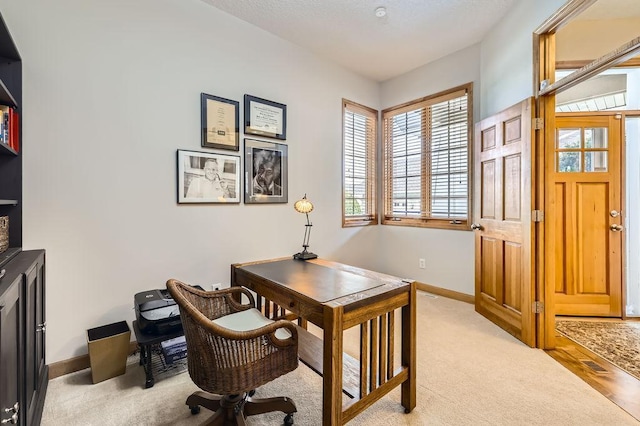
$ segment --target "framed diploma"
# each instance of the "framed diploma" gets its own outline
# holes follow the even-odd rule
[[[257,135],[274,138],[282,140],[286,140],[286,105],[245,94],[244,99],[244,133],[247,134]]]
[[[239,151],[239,102],[203,93],[201,93],[201,147],[224,149]]]

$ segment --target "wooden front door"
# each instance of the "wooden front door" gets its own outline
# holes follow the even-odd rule
[[[555,284],[555,315],[622,317],[622,240],[621,153],[622,120],[614,115],[584,114],[578,116],[559,114],[556,118],[555,139],[547,142],[547,154],[546,165],[547,187],[546,192],[547,208],[545,222],[545,260],[547,281]]]
[[[472,227],[475,231],[475,307],[478,312],[528,345],[534,347],[536,343],[535,316],[532,311],[535,291],[533,276],[533,224],[531,220],[532,172],[533,168],[531,151],[533,138],[531,127],[534,100],[530,98],[476,124],[475,130],[474,169],[474,219]]]

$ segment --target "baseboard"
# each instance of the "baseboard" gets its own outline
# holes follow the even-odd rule
[[[433,294],[464,302],[472,304],[475,304],[475,296],[446,289],[419,282],[416,282],[416,289],[424,291]]]
[[[89,355],[87,354],[50,364],[49,367],[49,380],[68,374],[85,369],[90,367]],[[129,348],[129,354],[133,354],[138,348],[137,341],[131,341]]]

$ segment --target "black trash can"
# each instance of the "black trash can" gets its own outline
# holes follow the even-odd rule
[[[128,325],[126,320],[86,330],[92,378],[94,384],[125,373],[131,333]]]

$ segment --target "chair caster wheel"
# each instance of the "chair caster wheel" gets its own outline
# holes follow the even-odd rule
[[[290,426],[294,424],[293,418],[293,414],[287,414],[284,419],[284,425],[286,426]]]
[[[199,413],[200,411],[200,406],[191,406],[189,407],[192,415],[195,415]]]

